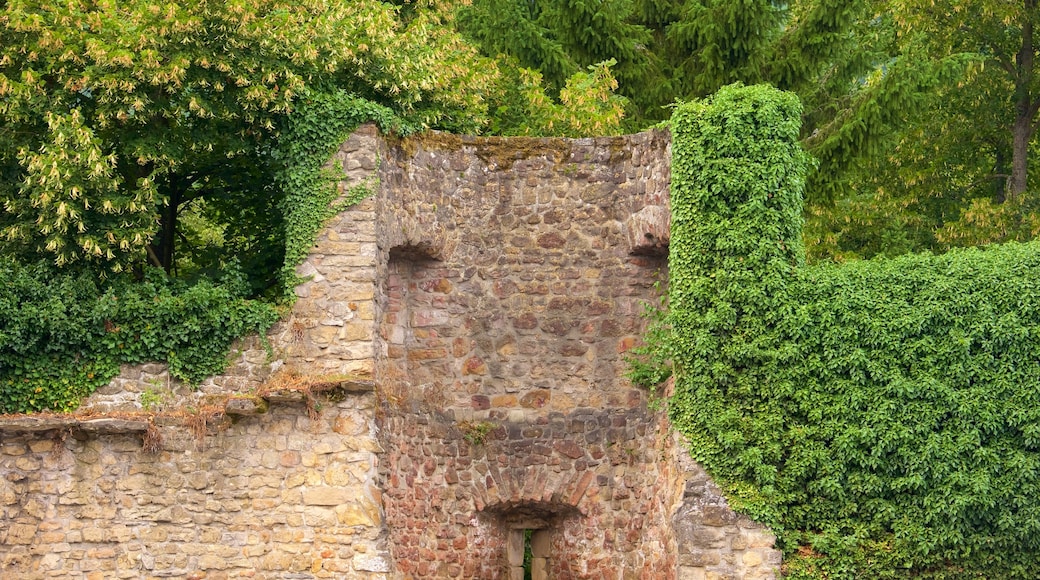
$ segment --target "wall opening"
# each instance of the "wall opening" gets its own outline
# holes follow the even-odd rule
[[[509,531],[506,548],[510,580],[547,580],[550,561],[550,543],[551,529],[532,529],[516,528]]]
[[[506,540],[503,555],[507,569],[508,580],[548,580],[554,555],[552,551],[553,535],[562,521],[569,518],[581,516],[573,506],[555,504],[544,502],[525,502],[521,503],[496,506],[487,510],[504,532]]]

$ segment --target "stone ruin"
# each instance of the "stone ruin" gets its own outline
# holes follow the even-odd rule
[[[161,364],[130,368],[90,398],[77,415],[0,418],[0,578],[200,578],[523,579],[525,551],[533,579],[765,579],[779,575],[780,554],[769,531],[733,511],[647,396],[626,378],[625,353],[640,342],[646,305],[658,303],[667,276],[669,135],[658,130],[617,138],[578,139],[476,138],[433,133],[393,141],[364,125],[341,147],[332,164],[343,171],[342,191],[366,183],[374,194],[333,218],[298,271],[305,279],[291,314],[270,332],[273,357],[255,341],[243,341],[228,372],[192,390],[171,381]]]

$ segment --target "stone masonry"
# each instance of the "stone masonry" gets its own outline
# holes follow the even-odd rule
[[[657,131],[616,138],[578,139],[474,138],[432,133],[394,141],[365,125],[346,142],[332,161],[344,171],[342,190],[367,182],[374,195],[330,220],[303,266],[294,309],[270,334],[273,358],[257,342],[243,341],[228,372],[193,391],[171,382],[161,365],[125,369],[121,377],[86,401],[82,415],[0,419],[0,578],[522,578],[524,548],[530,548],[533,578],[774,579],[781,561],[771,532],[733,512],[646,395],[625,378],[625,353],[638,343],[645,326],[644,307],[658,300],[667,277],[669,136]]]

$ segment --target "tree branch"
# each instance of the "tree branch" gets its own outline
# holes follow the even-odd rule
[[[993,46],[989,46],[994,53],[994,57],[1000,65],[1010,76],[1012,80],[1016,80],[1018,77],[1018,73],[1014,64],[1010,59],[1008,55],[999,53],[995,50]]]
[[[163,267],[161,261],[156,254],[151,244],[146,244],[145,247],[150,262],[155,266],[161,268]]]

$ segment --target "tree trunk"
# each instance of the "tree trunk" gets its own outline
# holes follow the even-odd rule
[[[995,161],[993,174],[994,176],[992,187],[993,187],[993,198],[998,204],[1006,202],[1006,196],[1010,190],[1009,181],[1009,169],[1008,164],[1009,158],[1005,143],[995,143],[994,148]]]
[[[1013,201],[1026,192],[1028,185],[1028,149],[1032,131],[1031,118],[1018,112],[1012,129],[1013,139],[1013,152],[1011,176],[1007,183],[1008,187],[1007,199]]]
[[[1026,192],[1028,187],[1028,150],[1034,127],[1032,118],[1037,114],[1036,106],[1040,101],[1033,103],[1031,87],[1034,76],[1034,57],[1033,18],[1037,5],[1037,0],[1025,0],[1025,8],[1023,13],[1022,34],[1020,49],[1015,57],[1017,72],[1015,83],[1015,120],[1012,128],[1013,150],[1011,178],[1008,183],[1008,200],[1013,201]]]
[[[179,180],[171,179],[167,204],[162,208],[160,216],[160,226],[157,238],[157,243],[153,243],[154,257],[159,260],[158,266],[163,268],[168,275],[172,273],[174,261],[174,251],[176,236],[178,214],[183,195],[182,185]]]

